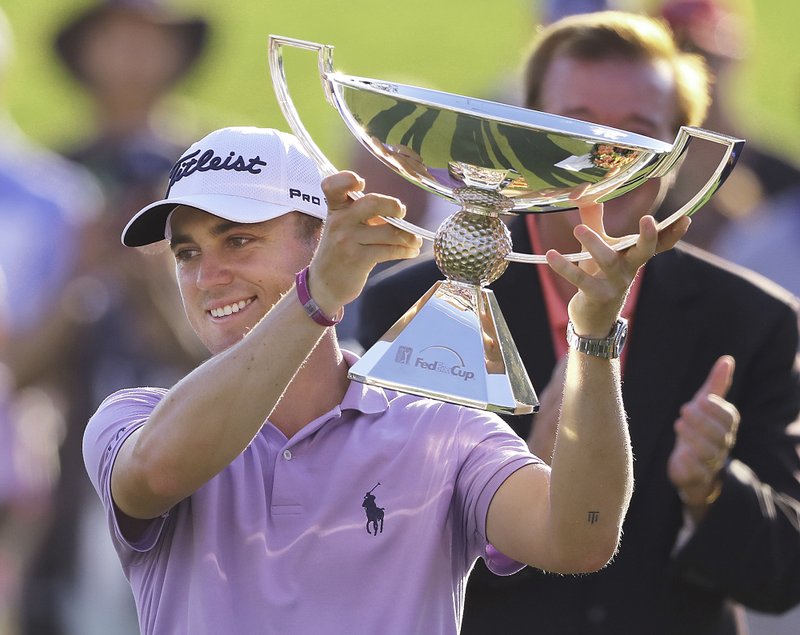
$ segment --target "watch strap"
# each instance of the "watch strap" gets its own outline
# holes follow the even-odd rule
[[[590,338],[578,335],[574,330],[574,326],[570,320],[567,325],[566,339],[570,347],[582,353],[602,358],[609,359],[617,358],[621,355],[625,342],[627,334],[627,320],[623,318],[619,318],[611,330],[608,336],[604,338]]]

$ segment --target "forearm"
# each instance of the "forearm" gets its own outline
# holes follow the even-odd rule
[[[324,333],[324,329],[308,318],[292,290],[237,344],[210,359],[180,381],[154,410],[145,425],[121,450],[122,468],[115,466],[113,482],[115,501],[130,515],[141,517],[157,515],[193,492],[228,465],[246,448],[275,407],[293,377]],[[130,509],[123,507],[127,500]]]
[[[550,495],[552,532],[557,544],[567,550],[574,549],[574,545],[598,544],[609,559],[616,549],[622,523],[632,492],[632,456],[629,436],[620,390],[618,361],[603,359],[570,350],[561,413],[553,456]]]

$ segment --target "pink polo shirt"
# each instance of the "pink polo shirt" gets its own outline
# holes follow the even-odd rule
[[[190,497],[153,522],[147,537],[135,545],[122,537],[110,496],[111,469],[122,442],[141,425],[168,391],[149,387],[120,391],[107,398],[90,421],[84,437],[84,458],[90,478],[106,509],[110,531],[125,574],[133,589],[143,635],[277,634],[281,635],[379,633],[434,635],[459,632],[467,576],[477,557],[485,556],[496,573],[512,573],[520,568],[501,556],[494,561],[484,533],[488,507],[501,482],[522,466],[538,462],[518,436],[496,415],[351,382],[341,405],[309,424],[289,440],[268,421],[239,457]]]

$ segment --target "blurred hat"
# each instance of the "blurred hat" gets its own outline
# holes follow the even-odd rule
[[[87,78],[82,67],[79,52],[81,45],[104,20],[115,15],[128,15],[137,17],[166,30],[183,42],[184,56],[175,80],[184,75],[195,63],[204,49],[208,39],[209,26],[207,21],[201,17],[177,15],[160,0],[101,0],[74,18],[62,27],[56,36],[54,44],[56,52],[70,72],[81,82],[85,82]]]
[[[321,187],[322,177],[315,163],[294,135],[275,130],[253,127],[230,127],[214,131],[192,145],[176,162],[169,175],[169,185],[165,198],[146,206],[131,219],[123,231],[122,240],[124,245],[132,247],[144,246],[169,237],[169,218],[172,211],[180,205],[192,207],[236,223],[255,223],[270,220],[295,210],[323,220],[327,215],[327,206]]]
[[[661,16],[671,28],[679,45],[685,49],[693,49],[705,54],[728,59],[740,59],[744,57],[746,32],[743,18],[728,6],[715,0],[665,0],[661,7]]]

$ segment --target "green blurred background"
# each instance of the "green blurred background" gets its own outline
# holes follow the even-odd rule
[[[223,1],[175,0],[174,7],[208,17],[214,27],[210,47],[197,70],[178,87],[167,108],[177,125],[188,127],[190,138],[222,125],[260,125],[288,129],[276,105],[267,68],[267,34],[274,33],[334,45],[336,68],[348,73],[410,83],[469,95],[499,99],[512,98],[523,54],[535,31],[539,16],[537,2],[529,0],[453,0],[445,2],[426,0],[245,0]],[[87,0],[2,0],[2,5],[15,32],[17,53],[5,89],[13,115],[26,132],[50,147],[61,148],[85,135],[92,128],[92,115],[80,90],[71,81],[54,56],[51,41],[59,26],[88,4]],[[747,16],[750,26],[747,58],[741,65],[730,99],[744,130],[788,157],[800,162],[800,59],[791,46],[800,18],[800,4],[795,0],[729,0]],[[345,167],[350,141],[334,111],[324,101],[316,75],[316,60],[312,53],[294,51],[286,58],[290,87],[306,124],[323,150],[340,167]],[[648,8],[654,2],[625,0],[616,3],[624,8]]]

